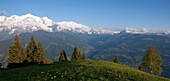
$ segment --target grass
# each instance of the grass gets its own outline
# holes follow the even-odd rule
[[[60,81],[170,81],[170,79],[164,78],[157,76],[151,75],[141,71],[134,69],[136,68],[131,68],[123,65],[105,61],[85,60],[87,61],[82,61],[71,63],[72,62],[67,62],[61,63],[63,62],[57,62],[51,65],[34,65],[25,67],[13,68],[5,70],[0,70],[0,81],[57,81],[55,80]]]

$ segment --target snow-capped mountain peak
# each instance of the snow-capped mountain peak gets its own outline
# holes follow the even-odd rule
[[[8,31],[9,34],[18,34],[26,32],[32,32],[40,30],[43,30],[49,32],[66,31],[64,30],[78,33],[82,33],[93,34],[91,33],[100,34],[114,34],[115,32],[108,30],[104,30],[95,28],[91,28],[82,24],[81,24],[71,21],[65,22],[67,21],[59,22],[54,22],[50,19],[47,17],[41,17],[35,16],[29,13],[28,14],[19,16],[17,15],[13,15],[9,17],[1,16],[0,17],[0,32],[4,31]]]
[[[29,13],[28,13],[25,15],[22,16],[29,17],[35,17],[35,16]]]
[[[11,17],[0,16],[0,31],[9,31],[9,34],[14,34],[12,33],[18,34],[26,32],[31,32],[35,31],[42,30],[50,32],[52,32],[52,29],[47,26],[51,26],[53,25],[53,21],[49,19],[46,17],[41,18],[37,16],[34,16],[30,14],[26,14],[26,15],[19,16],[15,15],[9,16]]]
[[[71,21],[67,22],[66,21],[62,22],[56,22],[56,23],[58,26],[56,28],[57,31],[67,30],[80,33],[85,33],[92,34],[92,31],[90,30],[94,30],[93,29],[87,26],[80,24],[79,24],[75,22]]]
[[[127,28],[121,32],[133,34],[155,34],[159,35],[164,34],[170,34],[170,31],[166,30],[162,30],[150,29],[143,28],[141,29]]]
[[[77,23],[73,21],[53,22],[55,21],[53,21],[47,17],[43,17],[35,16],[29,13],[28,14],[19,16],[17,15],[12,15],[9,17],[4,16],[0,16],[0,33],[4,33],[3,32],[10,34],[19,34],[27,32],[32,32],[40,30],[43,30],[49,32],[67,31],[70,31],[76,33],[96,34],[115,34],[120,33],[120,31],[116,31],[104,29],[96,28],[92,28],[82,24]],[[144,29],[139,29],[127,28],[123,31],[122,32],[134,34],[138,34],[155,33],[160,33],[169,34],[170,32],[170,31],[162,31],[150,30],[143,28]]]
[[[134,34],[139,34],[148,33],[149,31],[149,30],[145,28],[141,29],[128,28],[127,27],[124,31],[124,32]]]
[[[68,30],[74,32],[80,33],[95,34],[117,34],[118,32],[119,31],[115,31],[103,29],[95,28],[91,28],[85,25],[81,24],[71,21],[68,22],[67,20],[67,22],[65,21],[61,22],[56,22],[57,25],[56,30],[59,31]]]

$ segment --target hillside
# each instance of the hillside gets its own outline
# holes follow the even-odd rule
[[[65,63],[57,62],[51,65],[34,65],[25,67],[13,68],[6,70],[0,70],[0,81],[36,81],[34,80],[39,81],[50,80],[71,81],[75,80],[78,81],[82,80],[85,81],[89,80],[96,81],[170,81],[170,79],[168,79],[156,76],[151,75],[135,69],[120,64],[116,64],[111,62],[102,61],[86,60],[87,61],[83,61],[74,63],[67,62]]]
[[[160,51],[163,61],[162,69],[164,70],[161,76],[170,78],[170,72],[169,74],[170,68],[170,50],[169,52],[170,46],[170,37],[166,35],[154,35],[134,34],[130,34],[123,32],[119,34],[111,35],[104,35],[106,34],[98,35],[94,35],[82,34],[67,32],[58,32],[52,33],[44,31],[36,31],[38,32],[28,33],[24,33],[19,35],[21,42],[25,48],[26,48],[31,36],[34,35],[36,42],[41,41],[45,49],[46,54],[47,58],[57,61],[62,49],[65,49],[67,54],[68,58],[70,58],[74,48],[75,47],[79,48],[81,52],[85,52],[86,53],[88,58],[90,59],[101,60],[112,61],[114,57],[114,56],[118,56],[121,64],[123,64],[134,67],[138,67],[141,62],[143,55],[146,54],[146,48],[149,46],[153,46],[159,51]],[[0,41],[0,59],[4,54],[7,55],[9,46],[13,44],[13,39],[8,39],[10,40]]]
[[[163,63],[162,67],[164,71],[163,72],[161,76],[170,78],[170,62],[169,64],[170,60],[169,58],[170,54],[169,48],[170,50],[170,37],[166,36],[156,35],[150,35],[132,34],[123,33],[112,36],[109,36],[104,38],[104,36],[99,38],[95,38],[91,40],[93,41],[88,41],[91,43],[88,45],[92,45],[93,46],[95,50],[91,50],[88,57],[91,59],[102,60],[112,61],[113,59],[113,57],[118,56],[121,63],[127,65],[134,67],[138,67],[142,60],[143,55],[146,54],[146,48],[150,46],[154,46],[158,51],[160,51],[162,59],[163,59]]]

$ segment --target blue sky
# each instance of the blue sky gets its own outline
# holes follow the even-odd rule
[[[135,28],[139,28],[160,29],[170,29],[170,0],[0,0],[0,11],[4,11],[5,12],[5,16],[9,16],[14,14],[19,15],[23,15],[29,13],[39,16],[46,16],[53,20],[54,21],[58,22],[59,21],[73,21],[92,27],[98,27],[116,29],[123,29],[127,27]]]

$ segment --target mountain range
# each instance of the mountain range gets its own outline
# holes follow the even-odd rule
[[[103,30],[104,29],[91,28],[87,26],[80,24],[77,23],[72,21],[66,22],[67,21],[61,22],[55,22],[50,19],[49,19],[46,17],[40,17],[29,14],[25,14],[27,15],[17,16],[19,15],[13,15],[9,17],[1,16],[0,17],[0,29],[1,35],[7,35],[6,36],[5,38],[2,38],[4,36],[1,36],[1,38],[2,39],[0,40],[5,39],[9,37],[12,35],[24,33],[28,32],[32,32],[40,30],[43,30],[49,32],[66,31],[70,31],[75,33],[79,33],[96,34],[112,34],[119,33],[119,31]]]
[[[0,16],[0,40],[4,40],[12,37],[17,34],[25,33],[30,32],[30,33],[33,32],[37,31],[42,30],[49,32],[67,31],[69,31],[75,33],[93,34],[116,34],[122,32],[130,33],[135,34],[156,34],[160,35],[165,34],[170,34],[170,31],[168,30],[161,30],[163,31],[157,30],[150,30],[143,28],[144,29],[140,29],[126,28],[125,30],[121,31],[117,31],[104,29],[98,28],[92,28],[85,25],[84,25],[71,21],[55,22],[50,19],[47,17],[41,17],[35,16],[31,14],[28,14],[24,15],[20,15],[22,16],[14,15],[13,15],[9,17],[4,16]]]
[[[158,50],[159,50],[163,59],[163,64],[162,66],[164,70],[162,76],[166,77],[170,77],[170,58],[170,31],[168,30],[164,30],[144,29],[146,28],[140,29],[126,28],[125,30],[119,31],[110,30],[98,28],[92,28],[72,21],[66,22],[68,21],[60,22],[55,22],[50,19],[46,17],[40,17],[29,14],[25,14],[27,15],[17,16],[19,15],[13,15],[9,17],[4,16],[0,16],[0,57],[2,57],[8,54],[8,47],[13,44],[13,40],[12,38],[17,34],[19,35],[21,42],[26,49],[26,47],[32,35],[35,37],[36,42],[40,41],[42,42],[45,49],[46,55],[49,58],[53,60],[58,60],[58,58],[62,49],[66,49],[65,50],[67,54],[68,58],[70,58],[74,48],[75,47],[79,48],[82,53],[84,52],[86,53],[88,58],[91,59],[95,59],[112,61],[115,56],[119,56],[120,63],[128,65],[137,68],[141,61],[144,54],[145,56],[147,47],[152,46],[153,46]]]

